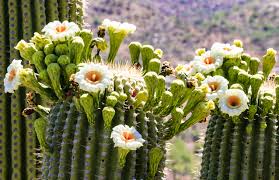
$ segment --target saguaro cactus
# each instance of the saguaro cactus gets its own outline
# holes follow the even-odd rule
[[[5,72],[10,60],[20,58],[19,53],[14,48],[20,39],[30,39],[35,31],[40,31],[48,21],[60,18],[64,20],[71,18],[72,21],[78,21],[80,25],[82,23],[81,19],[72,18],[73,14],[80,10],[71,11],[71,16],[69,12],[70,5],[83,3],[80,1],[59,1],[57,7],[57,0],[50,0],[46,1],[42,0],[23,0],[19,1],[13,0],[0,0],[0,72],[0,151],[0,179],[33,179],[36,175],[36,165],[37,161],[35,155],[37,146],[35,134],[33,128],[33,121],[31,117],[25,118],[20,115],[25,105],[25,89],[20,89],[11,95],[4,93],[4,82]],[[52,13],[47,12],[51,9]]]
[[[94,38],[92,32],[78,27],[74,22],[52,22],[44,27],[41,34],[37,33],[32,37],[30,42],[20,41],[16,47],[24,59],[34,66],[34,70],[29,68],[23,68],[20,60],[13,60],[7,70],[5,87],[11,91],[17,90],[19,86],[24,86],[39,94],[44,100],[49,101],[50,109],[43,107],[30,99],[29,105],[25,110],[37,112],[42,116],[35,121],[35,129],[40,143],[43,156],[42,179],[135,179],[162,179],[165,159],[165,144],[167,140],[204,118],[215,108],[214,103],[205,99],[208,89],[200,84],[202,76],[192,77],[188,79],[183,76],[178,76],[170,84],[168,88],[166,84],[165,76],[171,74],[172,68],[165,62],[161,68],[162,51],[151,46],[138,43],[130,43],[131,64],[119,65],[114,62],[121,41],[129,34],[135,31],[135,26],[127,23],[122,23],[105,20],[103,25],[99,27],[98,36]],[[110,40],[110,54],[105,62],[101,57],[101,52],[106,50],[105,32],[108,32]],[[96,50],[96,54],[90,54]],[[183,120],[187,115],[187,121]],[[142,65],[143,69],[139,70]]]
[[[215,109],[209,121],[203,151],[201,174],[200,179],[237,180],[241,179],[246,180],[265,179],[279,179],[278,162],[278,138],[276,138],[278,133],[278,117],[279,111],[278,107],[279,99],[278,75],[269,75],[276,61],[276,51],[269,48],[261,60],[244,53],[241,41],[235,41],[234,45],[215,43],[209,51],[198,50],[195,59],[191,64],[193,65],[192,72],[194,74],[198,72],[203,73],[206,77],[203,83],[208,84],[212,92],[207,94],[207,98],[212,99],[218,104],[218,108]],[[260,68],[262,63],[262,72]]]

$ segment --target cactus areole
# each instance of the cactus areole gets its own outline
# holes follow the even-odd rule
[[[46,179],[128,179],[163,179],[166,156],[166,141],[198,122],[206,118],[215,107],[214,102],[205,98],[208,91],[207,86],[201,84],[203,76],[187,76],[174,71],[169,62],[161,63],[162,50],[154,48],[150,45],[143,45],[137,41],[129,44],[131,63],[115,63],[119,47],[124,38],[135,31],[136,27],[131,24],[112,21],[105,19],[96,37],[90,30],[82,29],[76,23],[67,21],[54,21],[47,24],[40,33],[36,32],[30,41],[20,40],[16,46],[23,60],[12,60],[7,70],[4,81],[6,92],[12,93],[17,91],[19,87],[23,86],[37,94],[43,99],[45,106],[36,102],[31,94],[27,97],[28,103],[24,113],[29,115],[35,112],[41,116],[34,121],[34,126],[43,156],[39,178]],[[101,55],[110,44],[107,59],[103,59]],[[173,80],[167,85],[165,76],[174,76]],[[108,45],[104,37],[107,33],[110,40]]]

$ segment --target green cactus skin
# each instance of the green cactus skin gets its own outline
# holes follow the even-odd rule
[[[279,117],[278,112],[276,115],[277,119],[276,126],[277,124],[276,132],[277,136],[276,137],[276,143],[275,147],[276,151],[275,162],[275,179],[278,178],[279,178],[279,135],[278,137],[279,131],[279,123],[278,119]]]
[[[6,49],[6,44],[8,43],[8,39],[6,38],[6,34],[8,31],[8,22],[4,20],[7,18],[7,8],[6,10],[7,5],[5,0],[0,0],[0,70],[0,85],[1,83],[0,90],[0,132],[2,133],[0,137],[0,149],[1,147],[0,154],[1,152],[0,161],[1,161],[0,168],[0,179],[7,179],[10,173],[10,167],[8,163],[8,157],[10,157],[10,153],[7,149],[11,148],[10,147],[9,143],[11,134],[9,134],[10,132],[10,128],[9,130],[10,125],[9,121],[10,115],[9,113],[10,107],[8,107],[9,100],[7,95],[3,93],[4,91],[3,81],[5,76],[5,71],[2,69],[6,69],[8,62],[7,58],[8,59],[6,52],[9,49]],[[5,153],[8,152],[7,154]]]
[[[137,150],[136,170],[136,179],[140,179],[140,177],[143,177],[143,179],[147,179],[147,172],[148,154],[148,149],[147,144],[149,143],[145,143],[141,148]],[[139,132],[146,141],[148,141],[148,134],[147,119],[146,114],[144,111],[140,111],[137,116],[138,130]]]
[[[215,118],[217,121],[214,128],[215,130],[213,134],[213,137],[211,146],[210,163],[208,178],[211,179],[212,179],[217,176],[215,175],[218,174],[218,166],[220,150],[221,140],[222,135],[223,123],[224,119],[221,117],[217,115],[216,114],[216,118]]]
[[[225,120],[224,124],[222,140],[221,141],[220,148],[219,161],[218,174],[217,179],[219,180],[228,179],[228,169],[227,167],[229,162],[230,154],[231,149],[230,148],[231,139],[232,131],[232,122],[228,120]]]
[[[79,0],[71,0],[73,1],[69,3],[69,20],[75,22],[76,22],[77,18],[77,12],[76,14],[77,8],[76,2]]]
[[[264,162],[264,170],[263,179],[275,179],[275,164],[276,156],[275,154],[276,150],[275,146],[276,140],[276,127],[275,125],[277,120],[275,115],[271,113],[269,113],[266,120],[267,125],[266,132],[265,150],[264,155],[265,153]]]
[[[59,171],[58,178],[61,179],[68,179],[70,178],[70,174],[66,172],[69,172],[71,167],[71,157],[73,145],[72,142],[73,142],[75,126],[76,125],[77,115],[75,105],[72,103],[71,102],[69,111],[67,112],[67,116],[65,120],[65,123],[62,137],[63,137],[61,145],[59,165]]]
[[[86,119],[86,115],[82,113],[79,113],[78,117],[77,122],[74,139],[73,146],[72,158],[71,169],[71,179],[76,180],[81,179],[83,178],[83,174],[84,160],[85,158],[84,153],[85,155],[86,138],[88,131],[86,127],[88,126],[88,120]]]
[[[58,0],[58,6],[59,18],[62,22],[63,21],[68,19],[68,2],[64,0]]]
[[[211,145],[214,131],[214,127],[215,127],[216,122],[213,118],[213,120],[210,120],[208,126],[206,133],[205,141],[205,145],[203,149],[203,153],[202,162],[201,166],[202,166],[201,172],[201,176],[200,179],[207,179],[208,175],[209,166],[210,160],[209,162],[210,157]]]
[[[77,4],[76,12],[77,16],[76,23],[81,27],[83,25],[84,21],[83,18],[84,20],[83,15],[83,0],[76,0],[76,6]]]
[[[232,137],[233,138],[232,143],[231,156],[230,160],[230,164],[229,179],[232,180],[238,180],[240,177],[241,163],[240,159],[241,161],[242,156],[241,151],[243,146],[242,142],[243,142],[242,138],[243,130],[244,129],[243,126],[244,123],[240,121],[241,122],[237,122],[234,127],[234,131]]]
[[[122,175],[122,179],[133,179],[134,174],[135,174],[136,156],[136,152],[130,151],[128,155],[127,155],[125,167],[123,169]],[[137,115],[134,109],[133,110],[132,108],[127,111],[126,110],[125,119],[125,124],[129,125],[127,126],[132,126],[136,127],[136,115]]]
[[[46,18],[48,22],[49,22],[59,19],[58,16],[58,4],[57,0],[47,0],[46,2],[45,0],[46,8],[46,14],[47,14]]]
[[[10,0],[0,0],[0,75],[1,79],[0,84],[0,133],[2,134],[0,137],[0,179],[35,179],[38,173],[38,164],[37,162],[42,160],[36,159],[35,151],[38,147],[34,130],[32,125],[33,117],[22,118],[21,113],[25,104],[25,95],[26,91],[23,89],[18,90],[15,94],[11,95],[4,94],[3,89],[4,89],[3,82],[4,77],[9,60],[20,59],[18,52],[14,48],[20,39],[29,40],[35,31],[41,32],[40,31],[48,21],[52,19],[52,13],[46,13],[50,10],[57,13],[57,6],[52,4],[53,0],[48,1],[42,0],[26,0],[22,1]],[[64,1],[67,5],[72,2],[68,1]],[[43,159],[43,161],[47,161],[47,159]],[[57,17],[55,20],[59,20]]]

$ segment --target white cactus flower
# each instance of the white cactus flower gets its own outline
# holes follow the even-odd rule
[[[73,80],[79,84],[79,88],[85,91],[90,92],[94,92],[103,91],[112,84],[112,74],[107,66],[99,64],[90,63],[86,64],[82,64],[84,65],[80,67],[78,72],[76,73]]]
[[[226,90],[224,94],[221,97],[220,95],[219,103],[219,107],[222,112],[229,115],[230,116],[238,116],[247,109],[249,108],[248,105],[248,98],[245,93],[245,92],[239,89],[228,89],[230,90]]]
[[[223,57],[221,56],[213,56],[211,52],[212,51],[207,51],[200,56],[195,56],[195,57],[192,63],[194,64],[192,65],[196,72],[201,72],[199,73],[207,74],[214,71],[218,68],[222,66],[223,62]]]
[[[224,94],[224,92],[228,89],[228,85],[229,83],[227,79],[221,76],[218,75],[214,76],[208,76],[203,82],[202,80],[202,84],[205,84],[209,86],[211,92],[207,93],[207,98],[210,100],[216,100],[220,95]]]
[[[50,38],[51,40],[56,41],[64,41],[74,36],[80,29],[78,25],[73,22],[63,21],[62,23],[59,21],[55,21],[48,23],[42,30],[42,32],[44,32],[46,36]]]
[[[20,75],[19,77],[20,72],[23,68],[23,65],[21,64],[22,60],[15,60],[15,58],[9,66],[8,65],[6,76],[5,74],[4,83],[4,91],[10,93],[14,93],[14,91],[18,89],[18,88],[21,84],[20,79]]]
[[[142,137],[140,133],[133,127],[128,127],[130,126],[120,124],[114,127],[112,132],[111,134],[111,138],[112,138],[114,143],[114,147],[119,147],[123,149],[131,150],[135,150],[142,146],[145,141]]]
[[[218,43],[214,43],[211,48],[211,54],[216,57],[220,57],[233,58],[237,58],[241,56],[243,52],[243,48],[238,47],[234,45],[220,43],[216,42]]]
[[[102,24],[107,30],[113,33],[122,33],[126,35],[134,33],[136,30],[136,26],[132,24],[126,22],[122,23],[116,21],[112,21],[108,19],[105,19]]]

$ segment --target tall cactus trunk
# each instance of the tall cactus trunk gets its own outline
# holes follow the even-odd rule
[[[118,161],[118,153],[113,142],[110,138],[110,132],[104,128],[102,116],[96,110],[96,122],[93,127],[88,122],[84,113],[77,110],[74,104],[71,100],[66,100],[68,101],[58,103],[53,107],[48,117],[49,121],[47,133],[48,134],[47,141],[49,145],[49,152],[45,153],[44,158],[46,160],[43,165],[43,179],[94,179],[98,180],[105,179],[132,179],[147,179],[149,171],[148,164],[148,155],[152,148],[147,146],[142,148],[137,151],[131,152],[126,156],[126,162],[124,167],[120,167]],[[126,122],[127,124],[140,126],[139,130],[143,130],[151,136],[157,136],[157,125],[155,122],[153,127],[145,126],[146,120],[152,116],[141,111],[138,112],[133,109],[128,109],[124,110],[121,104],[115,106],[116,113],[113,122],[113,126]],[[153,147],[157,146],[157,144],[149,144]],[[84,139],[88,142],[83,141]]]
[[[36,159],[35,155],[38,145],[33,127],[33,123],[34,117],[23,118],[21,114],[22,111],[25,106],[25,95],[26,91],[24,89],[20,89],[12,95],[5,94],[4,91],[3,81],[5,74],[5,70],[11,60],[20,58],[18,51],[14,49],[18,41],[21,39],[29,40],[35,31],[39,32],[46,23],[51,20],[58,20],[58,16],[62,20],[68,19],[69,7],[73,2],[71,1],[59,1],[59,6],[52,0],[47,1],[41,0],[0,0],[0,179],[36,179],[37,169],[36,165],[40,159]],[[79,24],[83,24],[79,18]]]

